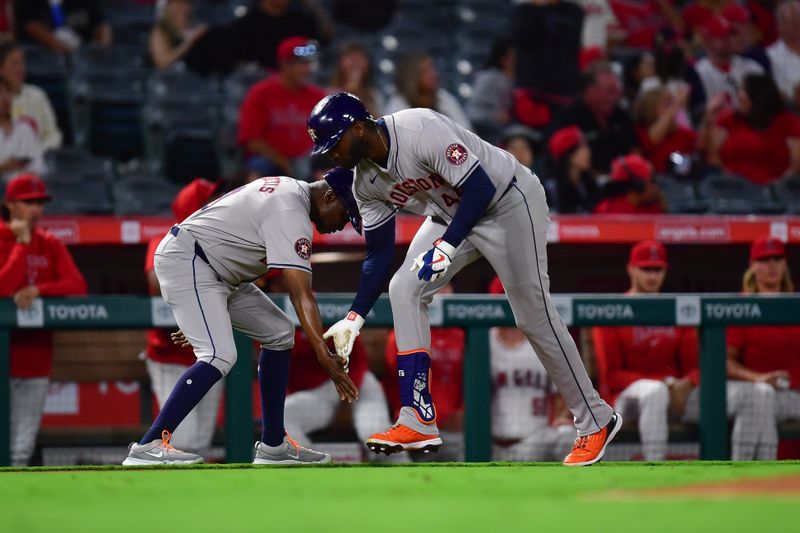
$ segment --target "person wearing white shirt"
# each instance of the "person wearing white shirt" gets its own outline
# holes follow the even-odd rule
[[[0,180],[7,181],[22,173],[29,173],[42,174],[45,170],[42,147],[32,126],[25,120],[13,120],[11,115],[12,95],[11,89],[7,82],[0,78]]]
[[[412,53],[405,56],[398,65],[395,78],[396,91],[389,99],[384,110],[384,114],[391,114],[404,109],[413,108],[429,108],[444,115],[466,129],[472,129],[472,125],[463,108],[456,98],[446,90],[439,87],[439,75],[431,57],[423,53]]]
[[[24,54],[23,50],[19,44],[11,41],[0,44],[0,77],[8,83],[13,95],[11,113],[14,120],[25,117],[34,128],[44,150],[59,148],[62,144],[63,136],[58,126],[53,108],[47,94],[39,87],[25,83],[26,69]]]
[[[797,93],[800,89],[800,0],[790,0],[780,4],[776,11],[777,26],[780,38],[766,52],[771,64],[772,75],[781,92],[788,102],[795,101]]]

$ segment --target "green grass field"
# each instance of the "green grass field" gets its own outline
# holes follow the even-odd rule
[[[163,468],[139,470],[105,467],[55,470],[39,469],[0,469],[0,528],[1,532],[144,531],[180,532],[217,531],[278,532],[312,531],[323,533],[457,531],[461,532],[568,531],[572,532],[631,531],[647,533],[697,531],[747,531],[753,533],[800,530],[800,496],[765,494],[731,498],[687,496],[655,496],[642,493],[645,489],[764,477],[800,475],[800,462],[764,463],[694,463],[602,463],[589,468],[570,469],[556,464],[353,466],[296,468],[252,467],[245,465]]]

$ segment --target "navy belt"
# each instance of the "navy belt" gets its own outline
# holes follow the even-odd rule
[[[210,266],[210,263],[205,253],[199,244],[195,240],[194,248],[195,254],[203,260],[206,264]],[[180,227],[176,225],[170,229],[169,233],[176,237],[180,231]]]

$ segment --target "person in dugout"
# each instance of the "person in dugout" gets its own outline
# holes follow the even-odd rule
[[[774,396],[775,421],[779,423],[800,419],[800,325],[787,326],[730,326],[726,332],[727,356],[728,379],[767,385]],[[750,266],[743,276],[742,289],[743,294],[765,294],[794,293],[794,288],[787,262],[785,245],[778,239],[763,237],[754,241],[750,253]]]
[[[0,297],[11,297],[19,310],[29,310],[39,297],[75,296],[87,294],[86,282],[63,243],[36,225],[44,213],[44,204],[51,199],[44,182],[35,174],[23,174],[8,182],[2,206],[0,229]],[[36,329],[11,331],[10,344],[10,445],[12,466],[25,466],[29,463],[35,447],[47,393],[53,358],[53,331]]]
[[[687,423],[698,423],[700,415],[700,378],[698,366],[699,349],[698,334],[695,328],[679,326],[622,326],[592,328],[601,393],[611,398],[617,410],[630,420],[636,417],[644,459],[650,461],[661,461],[667,458],[668,447],[669,419]],[[729,381],[726,388],[727,412],[733,423],[731,434],[731,459],[736,460],[775,459],[777,436],[772,423],[774,402],[766,385],[741,381]],[[632,247],[628,264],[628,273],[631,285],[627,297],[660,293],[668,271],[666,248],[658,241],[646,240],[639,242]]]

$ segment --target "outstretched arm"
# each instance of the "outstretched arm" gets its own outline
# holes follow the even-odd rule
[[[362,272],[357,293],[350,311],[347,316],[335,324],[325,332],[324,339],[333,338],[337,354],[346,358],[350,355],[354,341],[364,323],[364,318],[372,308],[380,295],[389,275],[394,254],[395,236],[395,218],[392,216],[381,225],[372,229],[366,229],[365,234],[367,249],[367,256],[362,265]]]
[[[342,357],[336,356],[330,353],[322,336],[322,324],[317,303],[311,289],[312,275],[304,270],[294,269],[284,269],[283,275],[293,305],[301,325],[316,355],[318,361],[328,374],[335,385],[341,400],[351,402],[358,399],[358,390],[345,371],[347,361]]]

